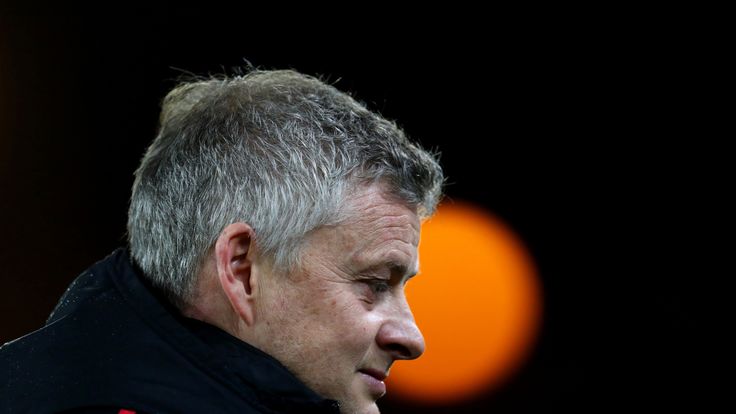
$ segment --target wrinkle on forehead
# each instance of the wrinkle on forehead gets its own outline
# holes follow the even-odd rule
[[[350,212],[349,218],[343,224],[345,230],[341,235],[341,247],[351,253],[351,262],[358,264],[365,263],[372,260],[381,259],[388,262],[406,263],[405,267],[416,267],[416,251],[419,241],[419,235],[420,223],[415,210],[398,201],[393,197],[387,196],[380,186],[373,186],[364,189],[349,202],[347,207]],[[382,255],[387,257],[372,257],[377,255]]]
[[[419,241],[420,222],[415,210],[387,194],[379,184],[366,187],[361,187],[343,207],[343,219],[339,224],[323,227],[313,232],[308,241],[312,253],[324,254],[323,259],[330,256],[337,261],[333,265],[345,270],[345,273],[356,272],[358,268],[375,266],[383,263],[398,264],[412,271],[417,267],[417,248]]]
[[[396,220],[396,223],[408,225],[412,227],[415,231],[419,232],[420,222],[417,213],[416,207],[411,207],[388,192],[383,185],[375,184],[370,186],[358,187],[355,192],[353,197],[347,200],[343,208],[343,214],[345,217],[344,224],[352,223],[359,224],[363,223],[369,225],[371,221],[382,220]]]

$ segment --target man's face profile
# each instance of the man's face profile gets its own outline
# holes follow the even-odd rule
[[[400,203],[387,199],[381,192],[379,186],[374,185],[359,192],[350,202],[353,212],[349,219],[340,225],[320,228],[309,235],[301,254],[302,261],[299,270],[289,275],[274,274],[261,278],[262,296],[257,312],[263,318],[258,325],[259,347],[279,360],[311,388],[325,397],[337,400],[345,413],[378,413],[375,401],[386,392],[383,381],[395,359],[416,359],[424,351],[424,341],[415,323],[404,294],[404,286],[408,279],[418,271],[419,220],[415,212]]]
[[[163,98],[156,136],[136,169],[128,213],[127,244],[91,266],[70,285],[44,327],[0,348],[0,364],[13,360],[11,370],[0,377],[0,394],[13,396],[12,412],[66,412],[71,407],[154,412],[307,412],[378,413],[376,401],[386,393],[385,380],[395,360],[417,358],[424,352],[424,340],[416,325],[404,293],[405,283],[419,271],[418,251],[420,220],[433,214],[442,194],[443,173],[435,156],[409,140],[397,124],[372,111],[349,95],[317,78],[289,70],[249,70],[244,75],[186,79]],[[84,386],[59,389],[53,378],[68,378]]]

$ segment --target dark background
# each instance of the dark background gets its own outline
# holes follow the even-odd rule
[[[155,132],[160,100],[184,70],[198,74],[232,72],[246,60],[261,68],[293,68],[305,73],[323,75],[402,126],[411,137],[440,152],[448,179],[447,196],[482,205],[509,223],[527,243],[540,271],[545,295],[544,322],[540,339],[528,363],[505,386],[477,399],[450,407],[423,407],[386,399],[383,412],[540,412],[544,409],[587,412],[646,406],[659,409],[703,408],[711,399],[702,345],[706,341],[694,310],[710,277],[707,265],[694,257],[709,248],[709,240],[701,231],[713,211],[704,207],[726,168],[719,145],[709,141],[710,113],[703,91],[710,88],[707,51],[689,28],[659,27],[646,20],[564,19],[564,12],[551,18],[544,13],[492,17],[448,14],[416,30],[397,17],[382,16],[369,26],[355,26],[353,20],[325,20],[299,30],[270,15],[238,15],[208,19],[195,13],[154,17],[96,17],[0,14],[0,256],[0,344],[39,328],[68,284],[77,274],[124,242],[127,205],[135,167]],[[463,283],[461,274],[447,286]]]

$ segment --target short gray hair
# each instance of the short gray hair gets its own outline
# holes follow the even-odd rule
[[[410,142],[395,124],[368,110],[348,95],[315,78],[289,70],[275,71],[254,70],[242,76],[213,78],[182,83],[171,91],[163,101],[158,134],[146,152],[135,175],[128,220],[128,236],[132,257],[152,282],[163,290],[180,307],[189,303],[197,282],[195,277],[224,227],[235,222],[247,222],[255,231],[255,247],[277,267],[290,270],[299,262],[299,246],[311,230],[340,221],[340,207],[356,186],[380,182],[385,185],[389,193],[408,205],[416,207],[422,219],[433,213],[441,195],[443,175],[435,156]]]

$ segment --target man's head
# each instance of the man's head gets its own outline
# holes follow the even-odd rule
[[[419,221],[432,213],[440,196],[442,173],[433,156],[409,142],[394,124],[369,111],[347,95],[315,79],[292,71],[254,72],[237,78],[201,80],[176,87],[164,100],[159,132],[136,173],[128,225],[131,253],[142,269],[182,309],[218,325],[277,358],[311,388],[326,397],[339,400],[345,411],[370,412],[383,389],[380,380],[394,360],[416,358],[424,347],[403,293],[403,283],[418,270]]]

